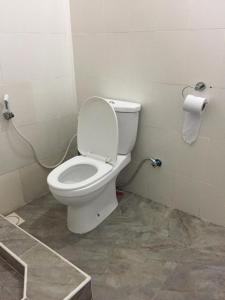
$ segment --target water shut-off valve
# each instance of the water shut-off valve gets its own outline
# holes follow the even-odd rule
[[[161,167],[162,165],[162,161],[159,159],[150,158],[151,164],[154,168]]]
[[[5,109],[4,107],[3,117],[7,120],[9,120],[13,118],[14,116],[13,112],[10,111],[9,104],[9,97],[6,93],[4,96],[4,103]]]

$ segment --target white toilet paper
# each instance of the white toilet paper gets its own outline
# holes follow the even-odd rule
[[[207,103],[207,102],[206,98],[198,97],[192,95],[188,95],[185,100],[184,102],[183,109],[185,112],[183,128],[183,138],[186,143],[190,144],[194,143],[197,139],[201,125],[202,113],[204,110]]]

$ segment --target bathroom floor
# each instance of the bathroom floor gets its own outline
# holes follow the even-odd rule
[[[23,296],[23,288],[24,280],[22,276],[10,266],[10,265],[0,258],[0,300],[21,300]]]
[[[102,224],[96,230],[81,236],[70,233],[66,227],[66,208],[53,199],[51,195],[39,199],[16,211],[26,221],[21,227],[54,249],[90,275],[92,276],[93,300],[225,300],[225,228],[209,224],[189,215],[176,210],[172,210],[154,202],[127,192],[120,202],[118,209]]]

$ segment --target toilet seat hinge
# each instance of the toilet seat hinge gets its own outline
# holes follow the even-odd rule
[[[106,157],[105,159],[105,163],[107,163],[111,164],[111,158],[110,157]]]
[[[106,163],[110,163],[111,165],[111,158],[109,157],[105,157],[95,154],[91,152],[86,153],[86,156],[89,157],[99,160],[100,160]]]

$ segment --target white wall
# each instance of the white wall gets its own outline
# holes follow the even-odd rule
[[[70,137],[75,132],[76,100],[74,82],[69,5],[68,0],[0,0],[0,115],[3,109],[2,102],[4,92],[10,95],[11,107],[16,116],[15,122],[19,128],[34,144],[41,159],[50,164],[55,162],[61,155]],[[0,213],[7,213],[29,201],[40,196],[48,191],[46,180],[47,172],[35,164],[30,150],[16,134],[11,126],[0,116]]]
[[[123,174],[123,181],[127,178],[140,160],[148,156],[159,157],[164,161],[162,169],[154,170],[149,163],[145,165],[137,178],[128,189],[132,191],[162,203],[182,210],[216,223],[225,225],[225,57],[225,2],[221,0],[169,0],[91,0],[71,0],[72,28],[73,37],[78,96],[80,103],[91,94],[140,102],[143,106],[137,143],[133,156],[133,162],[127,172]],[[193,84],[201,80],[214,87],[205,93],[212,100],[205,113],[199,139],[196,144],[189,146],[182,141],[181,132],[183,118],[181,90],[186,84]]]

